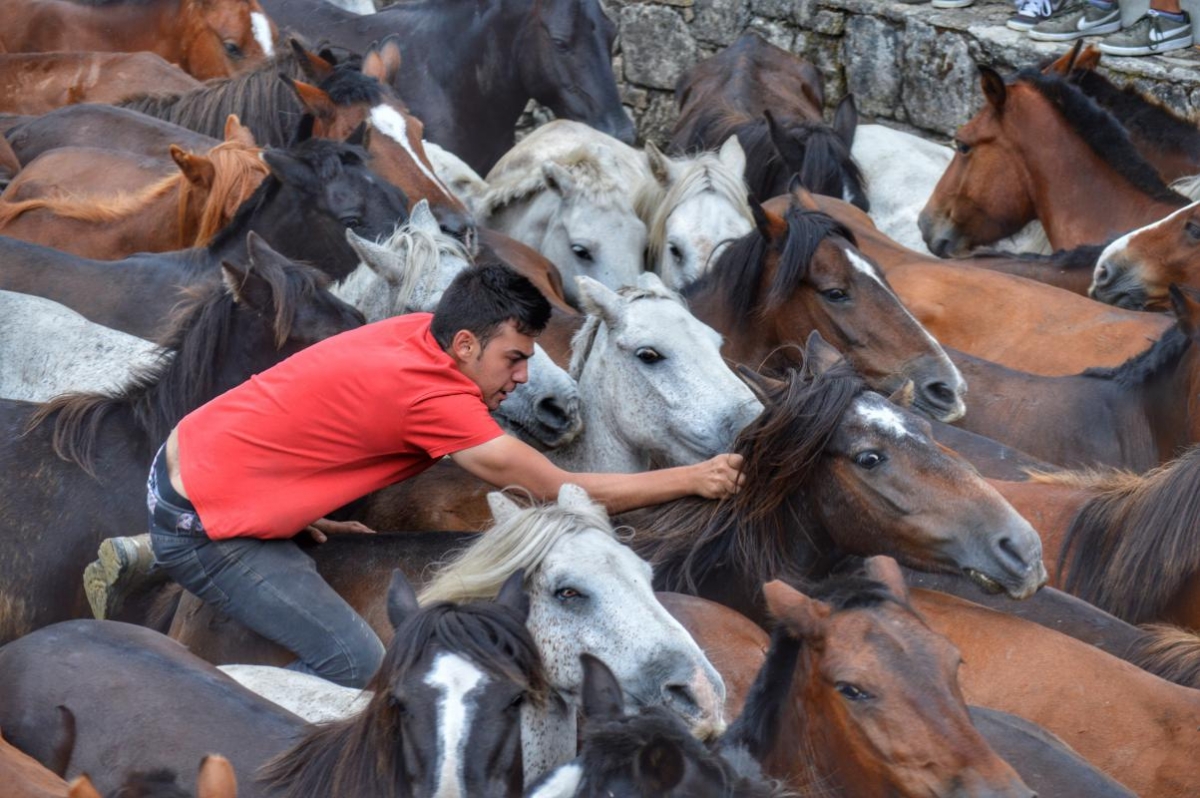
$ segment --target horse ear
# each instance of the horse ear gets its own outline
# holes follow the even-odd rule
[[[239,117],[235,114],[229,114],[226,120],[224,131],[224,142],[236,142],[248,147],[253,147],[257,146],[257,142],[251,130],[248,126],[241,124]]]
[[[806,342],[804,354],[804,365],[810,375],[815,378],[820,377],[836,365],[844,361],[840,352],[824,340],[818,331],[812,330]]]
[[[1082,51],[1075,61],[1073,70],[1077,76],[1084,71],[1094,71],[1100,64],[1102,52],[1097,45],[1089,44]]]
[[[660,185],[665,188],[673,182],[671,166],[669,161],[652,141],[646,141],[644,148],[651,174]]]
[[[755,196],[751,194],[747,199],[756,228],[762,237],[768,240],[772,240],[773,234],[772,224],[765,209]]]
[[[899,600],[906,602],[909,595],[908,588],[899,565],[896,560],[890,557],[881,555],[868,558],[864,561],[865,572],[868,577],[884,584],[892,595]]]
[[[235,772],[229,760],[222,756],[216,754],[205,756],[201,763],[197,780],[197,798],[237,798],[237,781]]]
[[[735,367],[737,372],[752,391],[764,405],[773,404],[772,396],[784,385],[783,381],[773,379],[739,362]]]
[[[520,505],[502,491],[492,491],[487,494],[487,503],[496,524],[505,523],[520,513],[522,509]]]
[[[639,274],[637,280],[637,287],[642,290],[661,295],[669,295],[669,290],[662,281],[657,273],[645,271]]]
[[[306,164],[282,151],[273,149],[264,149],[260,156],[277,179],[284,183],[300,187],[306,187],[314,182],[314,173]]]
[[[780,580],[773,580],[762,587],[769,614],[792,636],[799,639],[813,639],[821,636],[821,625],[824,619],[830,615],[832,609],[825,603],[807,596]]]
[[[1082,38],[1076,40],[1071,49],[1066,53],[1048,64],[1042,71],[1045,75],[1056,74],[1066,77],[1071,74],[1084,42]]]
[[[718,151],[718,158],[725,166],[739,175],[744,176],[746,164],[746,156],[740,141],[736,135],[730,135],[721,146]]]
[[[236,303],[245,305],[265,315],[273,311],[274,295],[269,283],[250,266],[244,267],[228,261],[221,261],[223,282]]]
[[[346,241],[358,256],[360,261],[391,285],[397,285],[404,279],[400,268],[396,265],[397,254],[381,244],[360,237],[352,229],[346,228]]]
[[[503,584],[497,596],[495,603],[508,607],[516,612],[523,622],[527,620],[530,612],[530,600],[524,588],[525,574],[524,569],[517,569]]]
[[[583,675],[582,684],[581,705],[584,716],[589,721],[608,721],[620,719],[625,715],[623,692],[617,679],[610,669],[602,660],[588,653],[581,653],[580,660]]]
[[[980,65],[981,86],[984,96],[997,112],[1002,112],[1006,98],[1006,88],[1003,78],[991,67]]]
[[[390,581],[387,596],[387,613],[389,621],[394,629],[398,629],[405,621],[420,609],[416,594],[403,572],[399,569],[394,569]]]
[[[309,80],[315,83],[319,83],[329,76],[334,70],[334,64],[317,54],[306,49],[301,42],[294,37],[289,37],[288,42],[297,60],[299,68]]]
[[[427,200],[422,198],[411,208],[409,216],[409,226],[431,234],[440,232],[440,225]]]
[[[91,781],[88,775],[84,774],[75,779],[69,784],[68,791],[69,798],[102,798],[102,797]]]
[[[587,276],[576,276],[576,282],[583,309],[586,314],[599,316],[610,329],[616,328],[624,318],[625,304],[620,296],[603,284]]]
[[[592,509],[595,505],[585,489],[578,485],[571,483],[563,483],[560,488],[557,499],[558,504],[565,509],[576,511],[587,511]]]
[[[548,161],[542,164],[543,179],[548,188],[565,199],[569,197],[575,190],[575,179],[567,169],[553,161]]]
[[[195,155],[185,151],[173,143],[168,149],[171,157],[190,184],[206,189],[211,187],[215,178],[215,169],[210,159],[202,155]]]
[[[280,78],[294,91],[303,107],[316,118],[327,121],[336,117],[338,110],[336,105],[328,94],[317,86],[295,80],[285,74],[281,74]]]
[[[832,127],[848,148],[852,146],[858,123],[858,114],[854,97],[852,93],[847,93],[839,103],[835,111]]]
[[[1200,293],[1193,289],[1171,283],[1168,289],[1172,310],[1179,326],[1190,338],[1195,338],[1200,328]]]
[[[798,143],[783,127],[778,124],[770,110],[765,110],[764,114],[768,127],[768,131],[772,142],[788,167],[794,170],[798,170],[804,160],[804,150]]]
[[[907,408],[911,407],[915,397],[915,384],[913,380],[908,379],[888,397],[888,401],[898,406]]]
[[[373,77],[385,85],[395,85],[395,81],[402,63],[401,52],[396,35],[392,34],[384,39],[382,43],[372,45],[363,60],[361,70],[363,74]]]
[[[663,795],[677,787],[684,780],[685,764],[683,753],[676,743],[664,737],[659,736],[654,738],[639,750],[635,761],[634,780],[641,787],[644,794]]]

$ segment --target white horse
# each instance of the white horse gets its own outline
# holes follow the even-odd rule
[[[0,290],[0,397],[41,403],[61,393],[77,391],[113,391],[125,385],[134,369],[150,367],[171,354],[148,341],[95,323],[63,305],[42,297]]]
[[[494,597],[508,575],[523,568],[531,607],[527,625],[541,653],[552,693],[545,707],[522,706],[522,742],[527,783],[575,756],[577,703],[583,683],[579,655],[586,652],[603,660],[614,671],[629,706],[665,705],[685,719],[694,734],[705,739],[723,731],[724,683],[695,642],[654,596],[651,567],[618,540],[605,512],[575,485],[564,485],[556,502],[524,509],[500,492],[487,497],[497,524],[454,560],[443,567],[421,593],[422,603],[439,600],[462,601]],[[225,665],[224,670],[248,688],[310,720],[352,713],[366,698],[358,691],[322,681],[279,669]]]
[[[917,225],[918,216],[955,154],[951,148],[884,125],[858,125],[851,152],[866,177],[867,196],[871,207],[870,215],[880,231],[899,243],[918,252],[929,252]],[[1011,237],[990,245],[986,249],[1012,252],[1049,254],[1052,250],[1040,223],[1035,221]]]
[[[425,199],[413,206],[408,223],[382,243],[369,242],[347,229],[346,239],[361,259],[360,265],[332,290],[335,295],[358,308],[369,322],[413,312],[432,312],[446,289],[456,276],[472,262],[460,241],[442,232]],[[549,449],[566,444],[578,434],[582,426],[577,384],[536,344],[534,354],[529,363],[529,380],[514,391],[493,415],[501,425],[535,447]]]
[[[641,184],[643,169],[637,158],[630,159],[624,152],[590,136],[582,138],[561,134],[563,122],[557,121],[534,131],[503,156],[487,176],[488,190],[478,211],[483,224],[537,249],[561,271],[567,300],[577,304],[574,277],[586,274],[615,289],[635,282],[642,269],[648,231],[632,206],[633,191]]]
[[[763,408],[750,389],[728,368],[720,352],[721,337],[687,310],[679,296],[667,290],[656,275],[644,272],[637,286],[614,291],[587,276],[576,279],[588,318],[573,340],[569,372],[578,382],[581,395],[587,397],[582,408],[584,430],[574,441],[549,453],[558,466],[574,471],[640,472],[652,467],[691,464],[730,449],[736,436]]]
[[[737,136],[730,136],[717,152],[704,152],[690,158],[668,159],[651,143],[647,143],[646,152],[651,178],[643,181],[634,199],[634,208],[648,228],[648,248],[646,262],[671,289],[679,290],[699,278],[715,260],[725,244],[750,232],[754,223],[747,197],[748,191],[744,178],[746,158]]]

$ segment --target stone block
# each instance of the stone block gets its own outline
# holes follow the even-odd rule
[[[750,5],[750,10],[756,15],[767,18],[776,19],[787,19],[790,15],[794,4],[793,0],[751,0]]]
[[[903,103],[911,123],[921,128],[949,135],[971,117],[982,101],[976,65],[971,58],[967,41],[963,35],[938,29],[912,20],[901,36],[903,85]]]
[[[729,45],[738,37],[750,20],[749,0],[695,0],[693,8],[695,15],[690,31],[699,40],[720,45]]]
[[[794,29],[781,22],[775,20],[759,18],[753,18],[746,29],[757,33],[767,42],[788,51],[793,51],[796,35]]]
[[[667,8],[647,4],[624,7],[620,15],[620,31],[625,77],[630,82],[652,88],[672,90],[680,75],[697,62],[699,55],[696,43],[679,14]]]
[[[847,89],[854,94],[858,110],[863,114],[874,117],[892,118],[901,102],[902,80],[898,66],[900,62],[900,35],[896,28],[874,17],[856,16],[847,20],[845,33],[841,43],[841,53]]]
[[[665,151],[670,140],[672,130],[678,116],[678,111],[672,94],[665,92],[651,92],[648,106],[645,111],[641,114],[638,127],[639,133],[638,142],[652,141]]]
[[[841,35],[844,31],[846,20],[845,15],[839,12],[823,9],[814,14],[809,27],[816,32],[826,35]]]

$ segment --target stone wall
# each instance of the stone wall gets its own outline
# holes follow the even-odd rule
[[[1067,46],[1037,43],[1003,25],[1014,9],[1008,3],[980,2],[968,9],[936,10],[927,4],[908,5],[890,0],[600,0],[619,27],[619,53],[614,62],[624,101],[633,115],[642,137],[663,144],[669,136],[676,114],[672,90],[678,77],[696,62],[722,49],[746,30],[756,31],[769,41],[813,61],[824,75],[826,96],[832,107],[848,91],[854,92],[861,118],[894,124],[938,137],[949,137],[982,103],[975,62],[991,65],[1004,73],[1066,51]],[[1162,58],[1104,58],[1103,67],[1120,83],[1132,81],[1176,109],[1194,114],[1200,106],[1200,53],[1191,48]]]

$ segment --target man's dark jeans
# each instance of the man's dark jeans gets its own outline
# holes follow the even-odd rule
[[[384,646],[366,622],[318,575],[313,560],[292,541],[245,538],[211,540],[204,531],[193,505],[175,491],[168,480],[164,452],[160,450],[151,468],[147,494],[150,535],[156,562],[180,585],[210,605],[263,636],[295,653],[299,659],[287,667],[322,677],[345,686],[364,687],[383,659]]]

